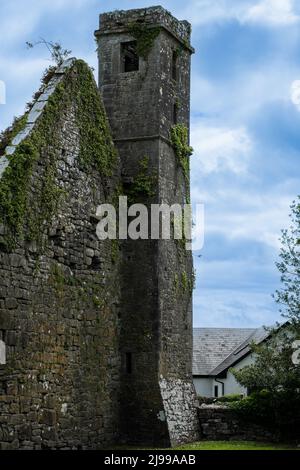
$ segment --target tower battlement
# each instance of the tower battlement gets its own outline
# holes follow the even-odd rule
[[[131,23],[136,22],[141,25],[152,27],[154,26],[163,28],[178,39],[181,43],[187,47],[190,47],[191,31],[191,26],[189,22],[185,20],[178,20],[167,10],[160,6],[153,6],[155,7],[127,10],[118,10],[106,13],[100,15],[100,28],[95,33],[96,36],[110,34],[120,33],[126,31]]]

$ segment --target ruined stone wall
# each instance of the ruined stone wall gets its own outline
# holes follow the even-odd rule
[[[114,149],[102,104],[91,72],[84,62],[72,60],[47,77],[48,83],[37,96],[33,108],[11,132],[11,141],[5,156],[0,157],[1,171],[0,194],[0,337],[2,348],[0,371],[0,448],[5,449],[75,449],[99,448],[115,441],[118,431],[119,411],[118,407],[120,358],[119,353],[119,246],[108,241],[100,242],[96,236],[96,207],[103,202],[112,201],[116,196],[118,181],[118,158]]]
[[[6,134],[0,145],[0,184],[0,449],[27,449],[97,449],[118,441],[165,446],[198,439],[198,425],[191,371],[192,335],[192,297],[193,277],[191,252],[185,250],[185,240],[149,240],[99,241],[96,234],[98,204],[109,202],[118,205],[118,195],[127,194],[129,204],[141,202],[149,208],[152,203],[189,203],[189,162],[178,153],[171,137],[176,104],[177,122],[187,131],[184,140],[177,129],[181,147],[188,146],[190,81],[190,24],[179,21],[161,7],[102,15],[99,32],[100,87],[104,102],[103,106],[91,72],[85,63],[73,59],[47,73],[30,109]],[[138,40],[139,71],[123,73],[120,57],[121,43]],[[178,57],[178,78],[172,78],[172,58],[175,51]]]
[[[209,405],[203,405],[198,410],[198,414],[201,432],[200,438],[206,440],[222,440],[227,441],[231,440],[254,441],[279,441],[279,434],[260,425],[245,421],[240,418],[231,410],[225,407]]]

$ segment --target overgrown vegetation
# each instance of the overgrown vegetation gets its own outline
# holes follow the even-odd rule
[[[78,60],[76,63],[76,80],[73,81],[72,94],[76,100],[76,119],[80,134],[80,162],[83,168],[86,169],[92,166],[96,169],[104,176],[111,176],[116,163],[117,153],[113,144],[108,122],[102,102],[91,71],[87,66],[84,61]]]
[[[238,394],[230,394],[218,398],[213,400],[216,401],[220,403],[230,403],[239,401],[242,399],[242,395]]]
[[[187,273],[188,272],[184,271],[182,272],[180,278],[178,274],[179,273],[175,273],[174,278],[174,290],[175,294],[178,294],[179,292],[192,294],[195,284],[195,271],[193,270],[190,277]]]
[[[284,318],[288,320],[300,339],[300,196],[298,196],[297,200],[292,203],[290,216],[291,224],[289,228],[282,231],[281,243],[280,260],[276,265],[281,275],[282,288],[276,291],[275,296],[275,300],[280,306],[280,311]]]
[[[130,24],[128,28],[130,34],[136,39],[137,45],[137,51],[138,55],[145,59],[147,58],[154,44],[155,39],[156,39],[160,32],[160,27],[154,27],[150,28],[147,26],[136,22]]]
[[[21,131],[22,131],[26,124],[27,120],[27,114],[22,115],[24,116],[16,117],[14,119],[12,125],[0,133],[0,156],[4,155],[6,147],[10,145],[15,136]]]
[[[54,263],[51,267],[50,275],[48,281],[49,285],[54,289],[58,297],[63,301],[64,296],[68,293],[70,288],[73,288],[72,292],[75,299],[73,300],[87,302],[97,308],[102,308],[105,304],[105,293],[102,286],[102,279],[101,275],[95,274],[93,281],[73,276],[66,270],[64,266],[57,263]]]
[[[38,156],[36,146],[27,141],[20,144],[10,159],[10,164],[6,169],[0,181],[0,220],[11,229],[11,235],[17,235],[20,233],[22,226],[26,208],[28,192],[28,188],[32,171],[33,165]],[[12,242],[11,238],[9,241]]]
[[[32,107],[34,103],[38,100],[45,90],[50,81],[54,78],[56,70],[57,70],[57,66],[50,65],[48,68],[46,68],[44,72],[40,81],[41,85],[38,91],[33,94],[32,101],[31,101],[26,104],[26,108],[29,112]]]
[[[189,277],[185,270],[184,273],[183,271],[181,278],[182,287],[184,292],[189,292],[191,295],[195,286],[195,282],[196,276],[195,277],[195,273],[194,269]]]
[[[300,437],[300,397],[299,392],[294,391],[278,390],[274,392],[264,389],[253,393],[249,396],[241,400],[230,403],[229,407],[242,418],[255,423],[266,426],[280,438],[286,439],[291,438]]]
[[[128,203],[131,205],[138,201],[141,197],[145,198],[149,198],[155,196],[155,184],[157,181],[157,175],[155,172],[149,173],[149,156],[144,156],[139,162],[139,171],[134,180],[126,191],[126,195],[128,196]]]
[[[239,394],[229,394],[217,398],[213,397],[208,397],[199,395],[198,394],[197,399],[200,405],[205,404],[222,404],[226,407],[228,403],[239,401],[243,399],[243,395]]]
[[[6,225],[9,230],[8,236],[5,241],[8,248],[13,245],[17,237],[21,236],[29,240],[34,239],[41,241],[43,222],[49,221],[58,203],[62,191],[55,185],[56,169],[56,155],[53,149],[53,142],[57,137],[57,125],[60,121],[60,105],[64,102],[63,97],[64,92],[62,86],[58,86],[56,91],[50,98],[41,119],[29,137],[18,145],[13,155],[9,156],[10,163],[1,177],[0,186],[0,221]],[[47,152],[47,159],[45,163],[43,182],[37,181],[34,198],[30,198],[30,186],[35,164],[43,152]],[[26,224],[26,231],[22,231]]]
[[[59,42],[56,42],[48,41],[43,38],[40,39],[40,40],[33,43],[27,41],[26,44],[29,49],[31,49],[37,46],[41,45],[46,47],[46,48],[49,52],[51,56],[51,58],[55,63],[58,66],[62,65],[63,62],[69,57],[72,52],[71,50],[65,49],[63,47]]]
[[[181,276],[181,280],[183,291],[186,292],[188,291],[189,282],[187,274],[185,271],[183,271]]]
[[[172,127],[170,133],[170,137],[178,163],[181,167],[183,171],[184,175],[187,181],[189,178],[189,158],[193,152],[193,148],[189,145],[188,128],[181,124],[177,124]]]

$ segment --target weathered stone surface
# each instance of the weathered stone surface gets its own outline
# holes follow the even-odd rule
[[[277,441],[279,437],[279,434],[264,427],[259,425],[244,421],[229,409],[223,406],[206,406],[202,405],[198,410],[198,415],[201,432],[200,438],[206,440],[228,440],[261,441]]]
[[[62,80],[62,76],[55,76],[49,83],[48,85],[44,91],[40,96],[38,100],[38,102],[41,102],[48,101],[49,98],[54,92],[58,83]]]
[[[5,153],[7,155],[12,155],[14,153],[15,149],[15,147],[13,146],[8,146],[7,148],[6,146]],[[8,165],[8,160],[7,163]]]
[[[122,361],[121,388],[121,429],[123,440],[145,444],[168,445],[196,439],[198,432],[198,424],[194,402],[195,395],[191,375],[192,331],[191,289],[184,286],[181,279],[192,279],[192,258],[183,245],[173,240],[128,240],[121,244],[122,253],[121,344]],[[174,123],[174,106],[179,103],[177,120],[189,129],[190,91],[190,25],[186,22],[180,22],[161,7],[154,8],[112,12],[100,16],[100,29],[96,33],[99,45],[99,84],[115,141],[121,158],[122,181],[125,189],[132,190],[144,158],[148,158],[148,176],[156,175],[153,194],[135,194],[135,202],[146,204],[149,208],[151,203],[183,204],[189,197],[189,185],[176,158],[170,139],[170,131]],[[135,40],[127,26],[136,22],[143,27],[159,27],[158,35],[152,43],[147,57],[139,57],[139,70],[123,73],[123,64],[120,55],[120,44]],[[178,59],[178,80],[172,80],[172,58],[175,51],[180,51]],[[126,373],[126,361],[129,353],[132,361],[132,373]],[[172,385],[176,388],[176,393],[171,393]],[[187,399],[191,401],[190,406],[185,403]]]
[[[47,102],[48,101],[40,101],[36,102],[30,111],[27,118],[27,122],[30,124],[36,123],[35,122],[42,113],[45,106],[46,106]]]
[[[26,125],[23,130],[18,133],[16,137],[12,140],[12,146],[17,146],[27,137],[28,137],[31,132],[33,128],[33,124],[26,124]]]
[[[61,66],[57,68],[56,73],[57,74],[63,74],[67,69],[73,65],[76,60],[75,58],[69,58],[65,60]]]
[[[5,341],[0,340],[0,365],[5,365],[6,363],[6,346],[4,342]]]
[[[82,169],[79,160],[81,142],[74,109],[76,99],[67,106],[58,103],[60,118],[48,127],[50,135],[44,135],[45,142],[51,142],[51,146],[42,146],[39,160],[34,164],[31,182],[28,188],[29,209],[33,206],[41,187],[49,177],[49,167],[55,176],[55,187],[61,188],[63,195],[51,220],[43,225],[41,238],[26,241],[27,236],[26,218],[22,235],[13,248],[0,249],[0,449],[53,449],[100,448],[115,442],[118,431],[119,372],[120,368],[118,311],[119,295],[118,282],[118,262],[112,259],[110,242],[100,242],[96,236],[96,222],[90,220],[90,214],[95,212],[97,206],[113,196],[118,179],[118,167],[110,179],[109,190],[105,178],[93,168]],[[41,113],[37,112],[34,128],[38,130],[43,123],[43,114],[47,108],[45,103],[33,106],[31,113],[43,108]],[[75,62],[71,79],[64,82],[64,87],[76,87],[78,76]],[[92,260],[96,253],[101,254],[101,266],[86,264],[85,255],[89,254]],[[16,145],[29,135],[26,130],[14,140]],[[45,207],[41,204],[34,215],[36,219],[42,216]],[[5,225],[1,225],[1,236],[4,241],[9,231]],[[62,83],[64,75],[59,75],[57,83]],[[63,69],[66,73],[70,70],[70,65]],[[95,95],[99,94],[94,83]],[[103,301],[97,302],[96,297]]]
[[[160,387],[163,400],[170,437],[171,445],[177,445],[186,442],[196,441],[199,437],[199,425],[196,411],[198,406],[193,385],[189,380],[173,379],[165,379],[161,376],[160,383]]]
[[[127,192],[139,173],[142,159],[147,157],[149,177],[153,183],[151,194],[135,194],[138,203],[185,203],[189,196],[189,182],[178,162],[169,139],[175,103],[180,102],[178,121],[189,127],[190,27],[187,22],[180,22],[159,6],[154,8],[114,13],[102,16],[99,36],[100,85],[113,136],[120,155],[108,172],[105,166],[115,153],[99,94],[95,84],[89,89],[91,74],[81,61],[69,60],[59,68],[29,113],[26,126],[15,138],[9,152],[11,156],[25,138],[32,145],[19,147],[24,161],[24,198],[7,198],[19,202],[18,210],[9,210],[0,234],[0,339],[6,348],[0,366],[0,447],[4,449],[97,449],[119,441],[172,445],[197,439],[199,431],[191,373],[192,333],[191,287],[186,281],[192,279],[192,257],[178,241],[132,240],[116,243],[109,240],[101,241],[96,236],[97,206],[116,200],[123,182]],[[121,73],[120,43],[133,40],[128,30],[128,23],[144,19],[146,23],[160,28],[147,57],[140,57],[140,71],[131,73]],[[172,55],[179,48],[178,81],[171,80]],[[95,153],[99,140],[106,151]],[[27,209],[23,218],[18,218],[24,205]],[[11,182],[13,195],[19,187]],[[8,221],[15,220],[19,222],[12,228]],[[94,161],[96,153],[101,161]]]

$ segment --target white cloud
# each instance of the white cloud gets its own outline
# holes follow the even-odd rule
[[[245,123],[257,115],[262,107],[268,103],[281,101],[288,102],[291,97],[291,84],[296,77],[300,77],[300,71],[298,63],[292,63],[286,51],[296,50],[296,44],[287,45],[288,38],[280,42],[284,48],[276,47],[276,54],[270,59],[260,62],[254,66],[249,63],[242,63],[240,59],[237,59],[239,66],[231,72],[230,80],[224,80],[222,76],[218,77],[213,76],[210,80],[200,75],[201,71],[194,70],[192,77],[191,110],[196,119],[201,109],[201,116],[211,123],[213,127],[226,123],[227,127],[234,128],[240,127],[240,123]]]
[[[0,8],[1,24],[1,39],[7,43],[12,42],[33,32],[42,17],[50,13],[56,12],[70,8],[72,8],[72,10],[84,7],[90,7],[96,0],[53,0],[49,1],[33,0],[27,0],[25,9],[19,0],[12,0],[9,2],[1,2]]]
[[[299,111],[300,111],[300,80],[296,80],[292,82],[291,86],[290,95],[292,103],[296,106]]]
[[[189,19],[195,26],[210,23],[216,23],[232,19],[237,19],[238,21],[240,15],[242,15],[245,10],[245,5],[241,5],[240,1],[224,0],[191,0],[188,4],[180,14],[180,16]]]
[[[5,83],[1,80],[0,81],[0,104],[5,104],[6,102],[6,87]]]
[[[295,23],[299,21],[299,16],[294,13],[294,0],[262,0],[254,2],[254,0],[192,0],[180,14],[186,16],[195,26],[210,23],[217,23],[230,20],[235,20],[241,23],[259,23],[274,26],[286,25]]]
[[[283,205],[287,212],[288,208],[288,204],[280,204],[280,206],[272,207],[261,207],[254,211],[237,211],[237,213],[228,211],[224,216],[220,212],[214,223],[206,225],[205,233],[214,233],[222,234],[227,238],[233,240],[250,240],[262,243],[278,250],[280,246],[279,238],[281,229],[286,226],[287,219],[284,215],[288,213],[282,211]],[[240,198],[240,193],[235,196]],[[290,204],[291,200],[288,201]]]
[[[298,22],[300,18],[294,12],[294,4],[293,0],[262,0],[261,2],[254,6],[249,9],[245,16],[245,20],[247,21],[273,25],[285,25],[292,24]]]
[[[272,325],[277,321],[281,319],[277,306],[271,296],[271,292],[267,293],[256,291],[235,289],[233,284],[232,289],[223,289],[213,288],[198,290],[194,295],[194,327],[260,327],[263,325]],[[228,269],[232,270],[234,266],[231,264]]]
[[[280,245],[281,230],[289,226],[289,207],[296,193],[293,188],[296,182],[291,182],[291,188],[288,188],[284,185],[272,188],[264,193],[259,193],[252,191],[242,191],[240,188],[236,189],[224,188],[217,190],[212,190],[207,200],[205,195],[193,190],[192,194],[194,203],[199,202],[199,195],[206,208],[205,226],[204,231],[206,240],[212,235],[219,235],[229,240],[250,241],[261,243],[278,252]]]
[[[10,83],[10,80],[14,80],[18,79],[22,76],[22,84],[26,83],[26,81],[41,75],[41,73],[44,69],[50,65],[50,61],[46,59],[32,58],[28,58],[20,59],[16,60],[15,58],[5,57],[0,56],[1,66],[4,72],[4,76],[8,87]]]
[[[229,171],[237,174],[245,172],[247,169],[249,155],[252,145],[251,140],[247,133],[246,129],[242,127],[234,129],[218,127],[210,127],[206,125],[196,123],[192,126],[191,137],[191,142],[195,152],[195,158],[199,161],[197,165],[202,172],[207,173]]]

